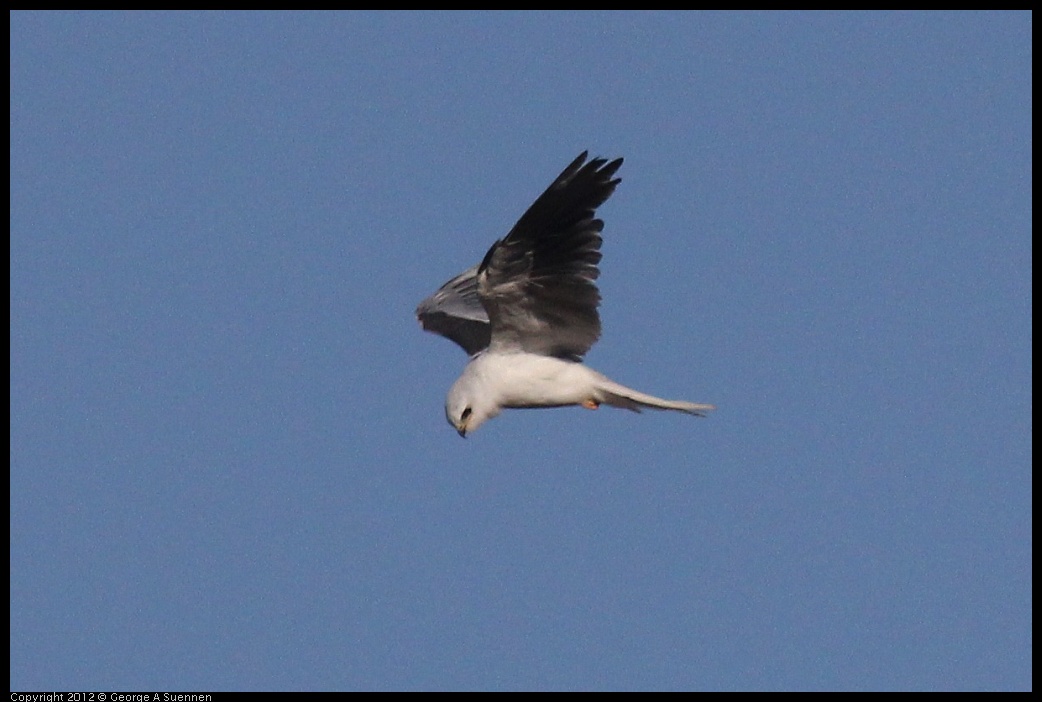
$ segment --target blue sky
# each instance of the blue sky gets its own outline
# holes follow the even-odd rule
[[[102,690],[567,689],[1029,689],[1031,685],[1031,15],[1022,13],[902,14],[380,14],[12,13],[11,18],[11,689]],[[484,254],[563,167],[584,150],[625,159],[617,192],[603,208],[602,337],[586,360],[618,381],[661,396],[719,405],[710,418],[578,408],[505,413],[462,441],[444,420],[443,398],[467,359],[453,344],[418,329],[415,303]]]

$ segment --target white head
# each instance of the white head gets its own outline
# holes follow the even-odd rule
[[[465,373],[453,384],[446,398],[445,409],[447,421],[454,427],[461,437],[465,438],[467,434],[472,432],[487,420],[496,417],[502,409],[491,400],[488,393],[481,392],[481,388],[477,387],[481,378]]]

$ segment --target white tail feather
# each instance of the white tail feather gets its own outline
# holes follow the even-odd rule
[[[642,408],[679,411],[705,418],[706,413],[715,409],[714,405],[662,399],[624,386],[604,377],[598,388],[599,395],[596,399],[602,403],[636,412],[640,412]]]

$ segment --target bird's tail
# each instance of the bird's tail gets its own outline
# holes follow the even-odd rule
[[[596,398],[601,403],[616,407],[627,409],[638,413],[644,408],[679,411],[705,418],[706,413],[715,409],[715,405],[693,403],[684,401],[666,400],[629,388],[602,376],[603,380],[599,383],[598,390],[600,396]]]

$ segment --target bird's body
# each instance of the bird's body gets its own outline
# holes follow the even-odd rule
[[[489,404],[504,408],[556,407],[580,404],[593,396],[596,372],[579,362],[522,352],[491,354],[482,352],[474,357],[454,386],[460,394],[478,394],[489,399]]]
[[[467,410],[465,433],[474,430],[483,422],[496,416],[505,408],[563,407],[577,405],[594,410],[602,404],[638,411],[643,407],[683,411],[700,417],[713,406],[661,399],[618,384],[595,370],[579,362],[524,352],[492,354],[482,352],[473,357],[449,392],[446,404],[446,416],[453,426]]]
[[[594,217],[595,209],[611,195],[620,180],[612,178],[623,160],[587,159],[584,152],[561,174],[520,219],[508,235],[491,246],[482,263],[453,278],[418,306],[417,315],[425,329],[447,336],[471,354],[471,360],[449,392],[445,406],[447,419],[463,437],[505,408],[555,407],[577,405],[595,409],[603,403],[639,412],[642,407],[680,411],[699,416],[714,408],[710,405],[664,400],[621,385],[581,363],[581,358],[600,336],[599,293],[594,282],[599,273],[602,221]]]

